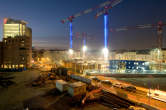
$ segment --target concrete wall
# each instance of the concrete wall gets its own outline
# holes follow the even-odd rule
[[[2,42],[0,42],[0,69],[3,62],[3,57],[2,54],[3,56],[2,46]]]

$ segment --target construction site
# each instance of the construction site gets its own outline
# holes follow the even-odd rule
[[[49,110],[62,109],[60,110],[73,109],[79,110],[81,109],[86,110],[93,109],[97,110],[99,109],[108,110],[112,109],[113,110],[138,110],[136,109],[145,110],[157,110],[159,109],[164,110],[166,105],[164,101],[154,99],[153,97],[150,97],[146,94],[149,93],[149,89],[141,86],[137,86],[132,84],[125,81],[120,81],[113,77],[99,76],[88,76],[81,74],[72,74],[65,68],[61,67],[48,72],[43,72],[39,70],[30,70],[25,72],[17,73],[8,73],[8,75],[4,74],[2,75],[5,81],[1,82],[2,87],[0,88],[2,91],[0,94],[1,98],[0,103],[1,101],[1,109],[12,110],[24,109],[35,110]],[[6,97],[4,94],[4,92],[9,95]],[[8,81],[12,81],[12,83],[5,83]],[[162,91],[158,91],[158,93],[162,93]],[[19,95],[15,95],[18,91]],[[10,91],[6,92],[6,90],[7,89]],[[27,74],[28,71],[31,74]],[[153,92],[152,88],[150,91]],[[13,99],[10,98],[13,97]],[[7,101],[10,100],[10,102]],[[25,96],[26,93],[26,98]]]
[[[124,26],[113,28],[110,27],[110,10],[114,12],[114,7],[121,4],[125,0],[106,0],[106,1],[94,7],[82,11],[60,20],[61,25],[67,24],[69,41],[69,45],[68,49],[57,50],[55,49],[37,49],[33,48],[31,53],[32,43],[32,35],[30,36],[29,47],[29,55],[25,54],[27,48],[23,48],[25,55],[21,55],[21,50],[18,59],[14,56],[10,57],[15,61],[9,61],[5,54],[1,50],[0,52],[3,56],[0,60],[0,110],[166,110],[166,89],[165,85],[166,81],[166,49],[163,45],[164,41],[163,39],[164,27],[166,27],[166,22],[160,21],[150,24],[141,24],[130,26]],[[147,31],[151,29],[156,33],[156,39],[154,47],[143,49],[134,49],[114,50],[109,47],[109,33],[114,33],[132,31],[132,30]],[[97,46],[97,50],[89,50],[88,43],[92,43],[93,39],[88,32],[75,32],[73,28],[74,22],[81,17],[92,13],[96,13],[91,19],[97,19],[103,15],[103,26],[104,26],[102,39],[104,44],[101,48]],[[5,38],[2,44],[0,41],[0,49],[6,50],[5,46],[7,46],[12,50],[14,50],[7,45],[8,43]],[[25,46],[26,42],[21,39],[18,43],[17,50],[20,50],[20,42]],[[73,44],[78,40],[82,42],[78,44],[81,48],[74,48]],[[25,62],[20,66],[14,63],[19,59]],[[13,38],[9,37],[9,42]],[[20,30],[20,26],[16,27]],[[6,64],[4,58],[7,59]],[[12,42],[11,45],[15,45]],[[28,60],[26,62],[26,56]],[[31,29],[30,32],[32,34]]]
[[[155,24],[147,24],[131,26],[123,26],[115,29],[109,28],[108,21],[109,10],[112,10],[114,6],[120,4],[123,0],[114,0],[110,1],[107,1],[93,8],[88,9],[72,15],[66,18],[61,20],[62,23],[69,23],[69,50],[59,51],[59,53],[63,52],[64,57],[63,60],[56,62],[54,66],[47,64],[47,66],[43,66],[48,59],[52,62],[52,53],[48,54],[44,57],[46,60],[42,62],[42,57],[36,61],[37,67],[41,68],[46,67],[50,65],[49,70],[54,74],[49,74],[51,79],[55,74],[59,74],[65,77],[55,78],[56,89],[62,93],[65,93],[73,97],[72,101],[67,101],[81,106],[93,103],[102,103],[102,105],[111,107],[113,109],[138,109],[145,110],[143,109],[155,110],[159,109],[163,110],[166,108],[165,99],[161,96],[165,97],[165,87],[162,88],[163,91],[159,90],[156,84],[155,85],[147,83],[145,84],[139,85],[136,83],[125,81],[117,78],[162,78],[166,77],[165,73],[166,69],[166,52],[163,46],[163,28],[166,24],[160,21]],[[153,28],[157,30],[157,41],[154,48],[147,49],[141,50],[121,50],[123,51],[110,50],[108,46],[108,36],[109,32],[115,32],[131,30],[136,30],[134,29],[143,30],[150,29]],[[95,16],[97,18],[104,15],[104,47],[101,52],[89,52],[87,45],[88,35],[85,33],[80,34],[78,33],[74,34],[72,24],[75,20],[77,18],[90,13],[99,9],[100,9]],[[82,48],[79,50],[74,50],[73,45],[73,41],[74,37],[81,38],[82,42]],[[39,81],[40,82],[34,82],[33,86],[43,83]],[[74,100],[77,102],[72,102]],[[63,67],[61,69],[59,67]],[[61,70],[63,68],[65,70]],[[158,94],[158,96],[155,95]]]

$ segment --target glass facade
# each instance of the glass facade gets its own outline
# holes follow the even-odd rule
[[[19,36],[24,36],[26,31],[26,23],[25,23],[21,21],[16,21],[12,19],[7,19],[7,17],[4,23],[3,30],[3,37],[5,38],[10,37],[14,38],[12,37]]]
[[[10,37],[21,36],[25,35],[25,27],[26,29],[25,25],[21,24],[4,24],[4,38]]]
[[[22,20],[15,20],[10,18],[6,18],[4,19],[3,30],[3,45],[2,52],[0,49],[0,53],[3,52],[2,57],[3,55],[3,58],[0,64],[0,67],[9,69],[12,68],[27,68],[31,67],[32,48],[32,32],[31,28],[30,28],[25,25],[28,23]]]

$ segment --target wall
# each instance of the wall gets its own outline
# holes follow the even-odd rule
[[[27,68],[31,67],[31,58],[32,54],[31,49],[32,46],[30,42],[31,42],[31,38],[26,36],[16,36],[18,37],[10,38],[12,37],[4,38],[3,41],[3,67],[6,68]]]
[[[3,55],[2,57],[3,54],[2,47],[2,45],[3,47],[2,42],[0,42],[0,69],[3,62]]]

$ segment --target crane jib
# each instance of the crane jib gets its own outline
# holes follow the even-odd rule
[[[71,16],[68,17],[60,21],[63,23],[67,22],[71,22],[72,20],[73,19],[81,16],[92,12],[95,10],[99,9],[100,8],[107,7],[105,6],[113,7],[121,2],[123,0],[108,0],[110,1],[105,1],[107,2],[102,3],[97,6],[96,7],[87,9],[78,13],[72,15],[72,19]],[[102,12],[98,15],[102,15],[103,12]]]

